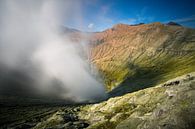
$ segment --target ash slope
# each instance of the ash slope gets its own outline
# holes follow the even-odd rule
[[[181,26],[164,24],[158,23],[145,24],[133,26],[121,24],[116,25],[112,28],[99,33],[95,33],[90,41],[94,44],[91,50],[91,60],[97,67],[101,73],[104,78],[105,85],[107,90],[110,94],[110,96],[118,96],[122,95],[126,93],[137,91],[144,88],[151,87],[169,80],[170,79],[195,71],[195,30],[193,29],[183,27]]]

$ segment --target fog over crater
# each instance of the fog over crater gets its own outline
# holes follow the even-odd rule
[[[87,54],[88,46],[88,42],[86,38],[81,39],[80,43],[72,41],[70,37],[65,32],[64,34],[60,33],[59,27],[71,21],[75,21],[82,26],[82,19],[80,1],[74,0],[76,1],[67,0],[61,1],[39,0],[41,1],[20,0],[16,1],[12,0],[7,1],[3,0],[0,3],[0,70],[0,94],[20,94],[18,95],[27,94],[37,94],[49,96],[53,96],[60,99],[71,100],[78,102],[89,101],[93,102],[106,97],[105,89],[101,81],[97,81],[98,75],[94,76],[92,72],[97,70],[91,70],[91,65],[85,56]],[[99,77],[98,80],[102,80]]]

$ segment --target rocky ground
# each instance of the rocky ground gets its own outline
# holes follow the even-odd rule
[[[0,114],[1,112],[0,121],[0,129],[32,129],[30,128],[39,129],[82,129],[88,127],[89,125],[87,121],[79,119],[76,112],[80,111],[78,106],[54,106],[48,105],[50,106],[45,106],[41,105],[43,106],[37,106],[17,107],[1,107],[0,110],[1,108]]]
[[[67,108],[63,108],[59,110],[50,117],[47,119],[38,123],[34,128],[35,129],[41,129],[45,128],[50,129],[81,129],[86,128],[90,125],[89,124],[86,120],[79,119],[79,116],[78,118],[77,114],[80,110],[80,107],[65,107]]]
[[[195,73],[191,73],[171,80],[151,88],[144,89],[136,92],[127,94],[123,96],[112,98],[104,102],[97,104],[89,105],[82,107],[79,116],[82,119],[88,120],[91,123],[88,129],[115,129],[113,128],[120,129],[194,129],[195,125]]]

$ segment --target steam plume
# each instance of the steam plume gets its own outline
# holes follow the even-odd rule
[[[72,41],[68,35],[59,33],[59,25],[65,24],[71,21],[76,21],[78,25],[83,22],[80,14],[81,10],[81,3],[76,0],[74,2],[70,0],[58,1],[42,0],[38,1],[28,0],[2,0],[0,3],[0,70],[0,90],[2,95],[5,91],[14,92],[12,89],[26,89],[22,92],[30,91],[57,96],[57,97],[67,99],[74,98],[74,101],[93,101],[97,99],[103,99],[106,95],[102,84],[96,80],[94,76],[91,75],[89,65],[83,55],[80,55],[82,43],[76,43]],[[87,43],[85,39],[81,39],[81,42],[85,41],[85,47]],[[87,48],[83,48],[84,51]]]

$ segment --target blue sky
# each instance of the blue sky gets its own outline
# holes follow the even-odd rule
[[[195,1],[193,0],[83,0],[82,3],[82,11],[83,23],[82,27],[80,26],[72,25],[72,27],[77,27],[75,28],[87,31],[101,31],[111,27],[115,24],[120,23],[130,24],[145,23],[157,22],[158,21],[164,23],[171,21],[173,21],[183,25],[186,26],[195,28]]]

